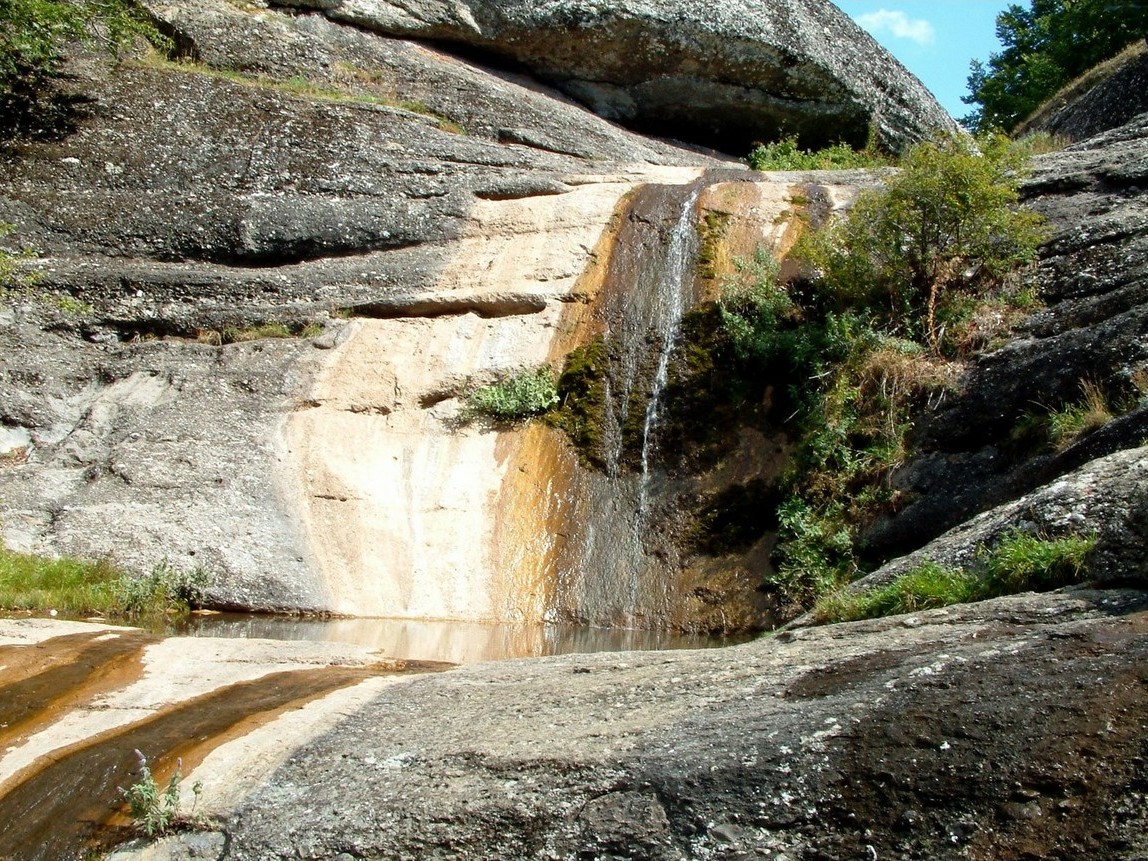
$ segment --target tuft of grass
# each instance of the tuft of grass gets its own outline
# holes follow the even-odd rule
[[[173,613],[179,614],[202,606],[211,577],[202,567],[183,572],[163,561],[147,573],[136,577],[107,560],[88,561],[68,557],[50,558],[11,551],[0,544],[0,611],[54,612],[67,617],[95,615],[134,621],[151,619]]]
[[[746,159],[751,169],[762,171],[783,170],[838,170],[889,166],[889,160],[871,148],[858,151],[846,144],[840,143],[814,151],[799,148],[797,136],[790,136],[781,140],[757,146]]]
[[[950,568],[930,561],[906,573],[887,585],[858,593],[839,592],[823,595],[813,609],[814,618],[821,623],[853,621],[897,615],[942,607],[974,600],[976,580],[962,570]]]
[[[1025,134],[1014,141],[1012,148],[1026,157],[1031,157],[1061,151],[1073,142],[1068,137],[1043,131],[1038,131]]]
[[[1081,402],[1069,405],[1049,416],[1048,423],[1049,436],[1057,451],[1063,451],[1069,448],[1079,439],[1101,428],[1114,418],[1102,389],[1094,382],[1085,380],[1080,383],[1083,397]]]
[[[302,326],[285,324],[280,322],[265,322],[245,327],[227,327],[221,330],[202,330],[198,332],[196,338],[199,342],[216,346],[268,339],[313,338],[321,334],[324,330],[321,323],[312,322]]]
[[[814,606],[813,617],[820,624],[879,618],[1032,591],[1045,591],[1081,582],[1085,574],[1088,555],[1096,544],[1096,536],[1069,535],[1054,539],[1015,530],[1005,534],[995,545],[979,547],[971,570],[947,567],[933,561],[926,562],[883,586],[859,592],[840,591],[822,596]]]
[[[1087,557],[1097,542],[1096,536],[1070,535],[1055,539],[1051,539],[1019,531],[1014,531],[1005,535],[993,548],[981,548],[979,553],[981,597],[985,598],[1018,593],[1024,591],[1044,591],[1079,582],[1085,571]]]
[[[29,246],[23,246],[15,250],[0,248],[0,300],[5,299],[10,292],[22,292],[34,287],[42,277],[40,272],[30,266],[38,256],[37,252]],[[4,239],[16,232],[16,226],[6,222],[0,222],[0,239]]]
[[[559,400],[554,373],[549,367],[545,366],[532,370],[524,370],[510,375],[491,384],[472,389],[466,395],[460,416],[464,422],[482,418],[503,422],[518,421],[543,414],[555,406]]]

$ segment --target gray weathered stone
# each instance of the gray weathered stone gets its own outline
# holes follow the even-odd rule
[[[954,130],[954,123],[919,82],[828,0],[744,0],[604,3],[593,0],[466,0],[462,2],[367,0],[286,0],[283,5],[323,9],[326,15],[389,34],[459,44],[488,51],[521,64],[605,116],[635,127],[740,153],[755,140],[772,140],[784,133],[798,134],[806,145],[823,145],[840,140],[864,145],[871,127],[879,143],[896,150],[939,129]]]

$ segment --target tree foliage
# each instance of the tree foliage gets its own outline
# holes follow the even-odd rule
[[[142,11],[129,0],[0,0],[0,137],[39,131],[39,125],[50,125],[50,120],[38,125],[35,118],[51,110],[50,95],[53,82],[60,76],[65,47],[68,43],[79,42],[95,45],[115,54],[137,37],[143,37],[162,47],[165,41]]]
[[[991,55],[987,65],[973,60],[968,81],[970,95],[963,98],[964,103],[979,106],[963,121],[973,129],[980,131],[998,128],[1010,131],[1063,86],[1093,66],[1115,55],[1127,45],[1148,35],[1148,4],[1140,0],[1030,0],[1029,9],[1013,3],[997,17],[996,33],[1005,49]]]

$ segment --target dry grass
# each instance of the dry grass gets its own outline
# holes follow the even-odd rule
[[[1110,78],[1131,62],[1148,52],[1148,41],[1141,40],[1128,46],[1120,54],[1093,67],[1063,87],[1016,127],[1014,132],[1015,136],[1023,136],[1031,129],[1068,104],[1082,96],[1097,85]]]
[[[1108,424],[1114,417],[1108,404],[1105,394],[1097,383],[1083,379],[1080,384],[1083,399],[1080,403],[1067,406],[1062,410],[1051,415],[1049,421],[1049,435],[1057,451],[1064,451],[1073,445],[1076,441]]]

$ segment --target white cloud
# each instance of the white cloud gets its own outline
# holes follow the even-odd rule
[[[910,19],[904,12],[881,9],[877,11],[858,16],[856,22],[874,35],[887,30],[893,37],[907,39],[922,45],[932,44],[935,40],[935,29],[929,21],[922,19]]]

